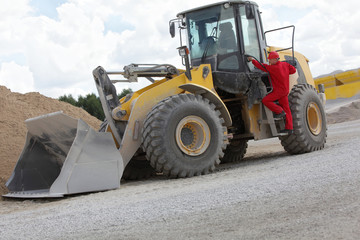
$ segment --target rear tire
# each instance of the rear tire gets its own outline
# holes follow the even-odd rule
[[[221,163],[227,163],[234,162],[242,160],[246,152],[248,145],[247,140],[238,140],[234,141],[231,141],[229,145],[227,147],[224,153],[224,157],[221,159]]]
[[[288,153],[295,154],[304,153],[323,149],[326,142],[327,130],[325,112],[319,96],[316,90],[312,85],[306,84],[302,84],[298,85],[295,85],[289,95],[289,102],[293,120],[294,134],[279,137],[284,148]]]
[[[127,180],[140,180],[147,179],[151,177],[156,176],[156,171],[151,166],[149,162],[146,158],[144,154],[143,156],[141,156],[133,157],[127,165],[124,170],[122,177],[122,179]]]
[[[184,94],[171,96],[158,103],[149,113],[144,123],[144,128],[142,137],[143,147],[147,157],[150,161],[151,166],[155,168],[157,172],[163,172],[164,175],[172,177],[190,177],[197,175],[206,174],[213,171],[220,162],[219,158],[223,157],[223,151],[226,146],[227,129],[223,125],[224,121],[220,116],[220,112],[215,109],[215,105],[210,102],[199,95]]]

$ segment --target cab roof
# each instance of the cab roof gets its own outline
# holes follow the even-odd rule
[[[257,3],[250,1],[234,0],[232,1],[223,1],[211,4],[210,4],[195,8],[184,11],[181,12],[177,14],[177,17],[181,16],[179,15],[184,15],[190,12],[192,12],[204,9],[215,6],[222,5],[226,3],[233,4],[242,4],[249,3],[253,5],[258,6]]]

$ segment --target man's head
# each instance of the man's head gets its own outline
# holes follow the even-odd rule
[[[270,52],[268,57],[270,65],[273,65],[277,63],[280,58],[279,54],[277,52],[273,51],[271,52]]]

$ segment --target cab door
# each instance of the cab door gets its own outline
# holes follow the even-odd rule
[[[266,55],[266,46],[261,20],[260,13],[257,7],[249,4],[243,5],[238,5],[238,18],[240,30],[239,29],[240,35],[240,39],[242,48],[242,55],[250,55],[256,58],[259,62],[264,62],[267,60]],[[251,63],[247,63],[247,67],[252,71],[256,68]]]

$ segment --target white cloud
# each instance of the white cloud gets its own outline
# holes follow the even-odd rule
[[[2,0],[0,2],[1,5],[0,12],[2,19],[9,19],[18,18],[23,16],[27,14],[32,11],[28,4],[29,2],[29,0],[14,0],[10,1]]]
[[[171,39],[168,32],[168,20],[175,18],[177,13],[187,9],[213,3],[218,1],[200,0],[196,1],[188,0],[165,1],[161,0],[148,1],[114,0],[69,0],[56,8],[58,15],[55,20],[45,16],[35,16],[29,0],[21,0],[7,1],[1,0],[0,15],[0,60],[2,72],[6,69],[6,73],[11,75],[10,70],[16,68],[8,68],[11,64],[32,75],[33,81],[32,89],[48,96],[57,97],[64,94],[83,95],[87,93],[96,92],[92,77],[92,70],[100,64],[108,70],[121,70],[123,66],[132,63],[170,63],[182,68],[176,48],[180,45],[178,38]],[[360,51],[358,42],[360,31],[359,27],[356,23],[360,21],[360,15],[356,13],[359,1],[351,0],[341,4],[334,0],[325,1],[301,0],[288,1],[278,0],[258,0],[262,15],[265,30],[292,24],[296,25],[295,40],[295,50],[302,53],[310,59],[310,65],[314,76],[340,69],[348,69],[358,67]],[[143,80],[140,84],[118,84],[118,89],[131,87],[135,90],[149,83]],[[107,26],[114,21],[120,21],[118,29]],[[16,59],[10,60],[14,56],[21,56],[21,61]],[[284,37],[280,37],[282,42],[289,41]]]
[[[12,62],[8,63],[2,63],[0,66],[0,85],[3,85],[8,87],[11,91],[23,93],[34,91],[35,91],[34,85],[34,81],[32,72],[30,72],[29,67],[17,65],[16,63]]]
[[[336,1],[332,0],[330,1],[314,1],[314,9],[302,18],[295,24],[298,26],[297,43],[299,51],[301,51],[311,60],[310,65],[314,76],[339,70],[345,70],[359,67],[360,58],[360,54],[356,39],[360,38],[360,28],[356,23],[360,21],[360,16],[356,10],[359,5],[359,1],[347,1],[343,5]]]
[[[349,38],[351,39],[347,39],[341,42],[341,51],[344,56],[344,57],[348,58],[356,57],[360,56],[360,39],[353,39]]]

